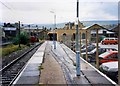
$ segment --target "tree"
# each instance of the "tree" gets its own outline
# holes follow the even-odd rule
[[[29,37],[26,32],[21,32],[20,35],[20,44],[24,44],[25,45],[29,44],[30,40],[29,42]],[[14,40],[14,44],[18,44],[19,42],[19,36],[18,33]]]

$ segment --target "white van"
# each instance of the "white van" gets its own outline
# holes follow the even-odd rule
[[[118,44],[118,38],[105,38],[100,42],[103,44]]]

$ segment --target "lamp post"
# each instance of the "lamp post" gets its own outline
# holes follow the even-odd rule
[[[36,33],[37,38],[38,36],[38,25],[36,25],[36,31],[37,29]]]
[[[98,52],[98,46],[99,48],[98,39],[98,27],[96,30],[96,66],[98,70],[99,66],[99,60],[98,55],[99,57]]]
[[[54,23],[53,36],[53,41],[54,49],[56,49],[56,46],[55,35],[56,23],[56,15],[54,11],[51,11],[49,12],[54,14]]]
[[[19,49],[21,47],[20,44],[21,39],[20,38],[20,20],[18,23],[18,27],[19,33],[18,31],[19,39]]]
[[[28,25],[29,29],[29,36],[31,36],[30,25]]]
[[[80,54],[78,42],[78,35],[79,37],[78,30],[79,32],[78,28],[79,16],[79,0],[77,0],[77,14],[76,27],[76,76],[79,77],[80,75]]]
[[[118,40],[118,58],[119,56],[118,65],[118,85],[120,85],[120,40]],[[120,20],[118,22],[118,39],[120,39]],[[118,15],[119,13],[118,19],[120,19],[120,2],[118,4]]]
[[[88,61],[88,50],[87,45],[88,47],[88,43],[87,36],[88,38],[87,28],[86,30],[86,61]]]
[[[120,86],[120,40],[118,40],[118,52],[119,50],[118,55],[119,58],[118,63],[118,83]],[[118,24],[119,34],[118,35],[118,39],[120,39],[120,24]],[[120,3],[119,2],[119,4],[120,4]]]

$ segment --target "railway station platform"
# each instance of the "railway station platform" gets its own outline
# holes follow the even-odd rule
[[[49,84],[57,84],[74,85],[72,84],[78,85],[82,85],[84,84],[90,86],[96,85],[111,86],[117,86],[117,84],[105,75],[102,73],[97,69],[89,63],[84,60],[85,59],[80,58],[81,75],[78,79],[78,77],[76,77],[76,64],[75,66],[76,60],[76,53],[74,52],[69,48],[65,45],[61,43],[57,42],[56,43],[56,49],[53,48],[53,42],[51,41],[45,41],[47,42],[43,43],[33,56],[31,58],[24,68],[23,70],[14,82],[13,84],[28,85]]]
[[[44,51],[45,53],[46,43],[48,42],[44,42],[38,49],[30,59],[27,63],[22,71],[13,83],[13,85],[26,85],[24,86],[28,85],[26,86],[37,85],[39,82],[39,73],[40,75],[39,66],[43,63]]]

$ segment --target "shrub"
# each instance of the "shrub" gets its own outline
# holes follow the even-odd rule
[[[44,69],[42,65],[40,65],[38,69],[40,70]]]

